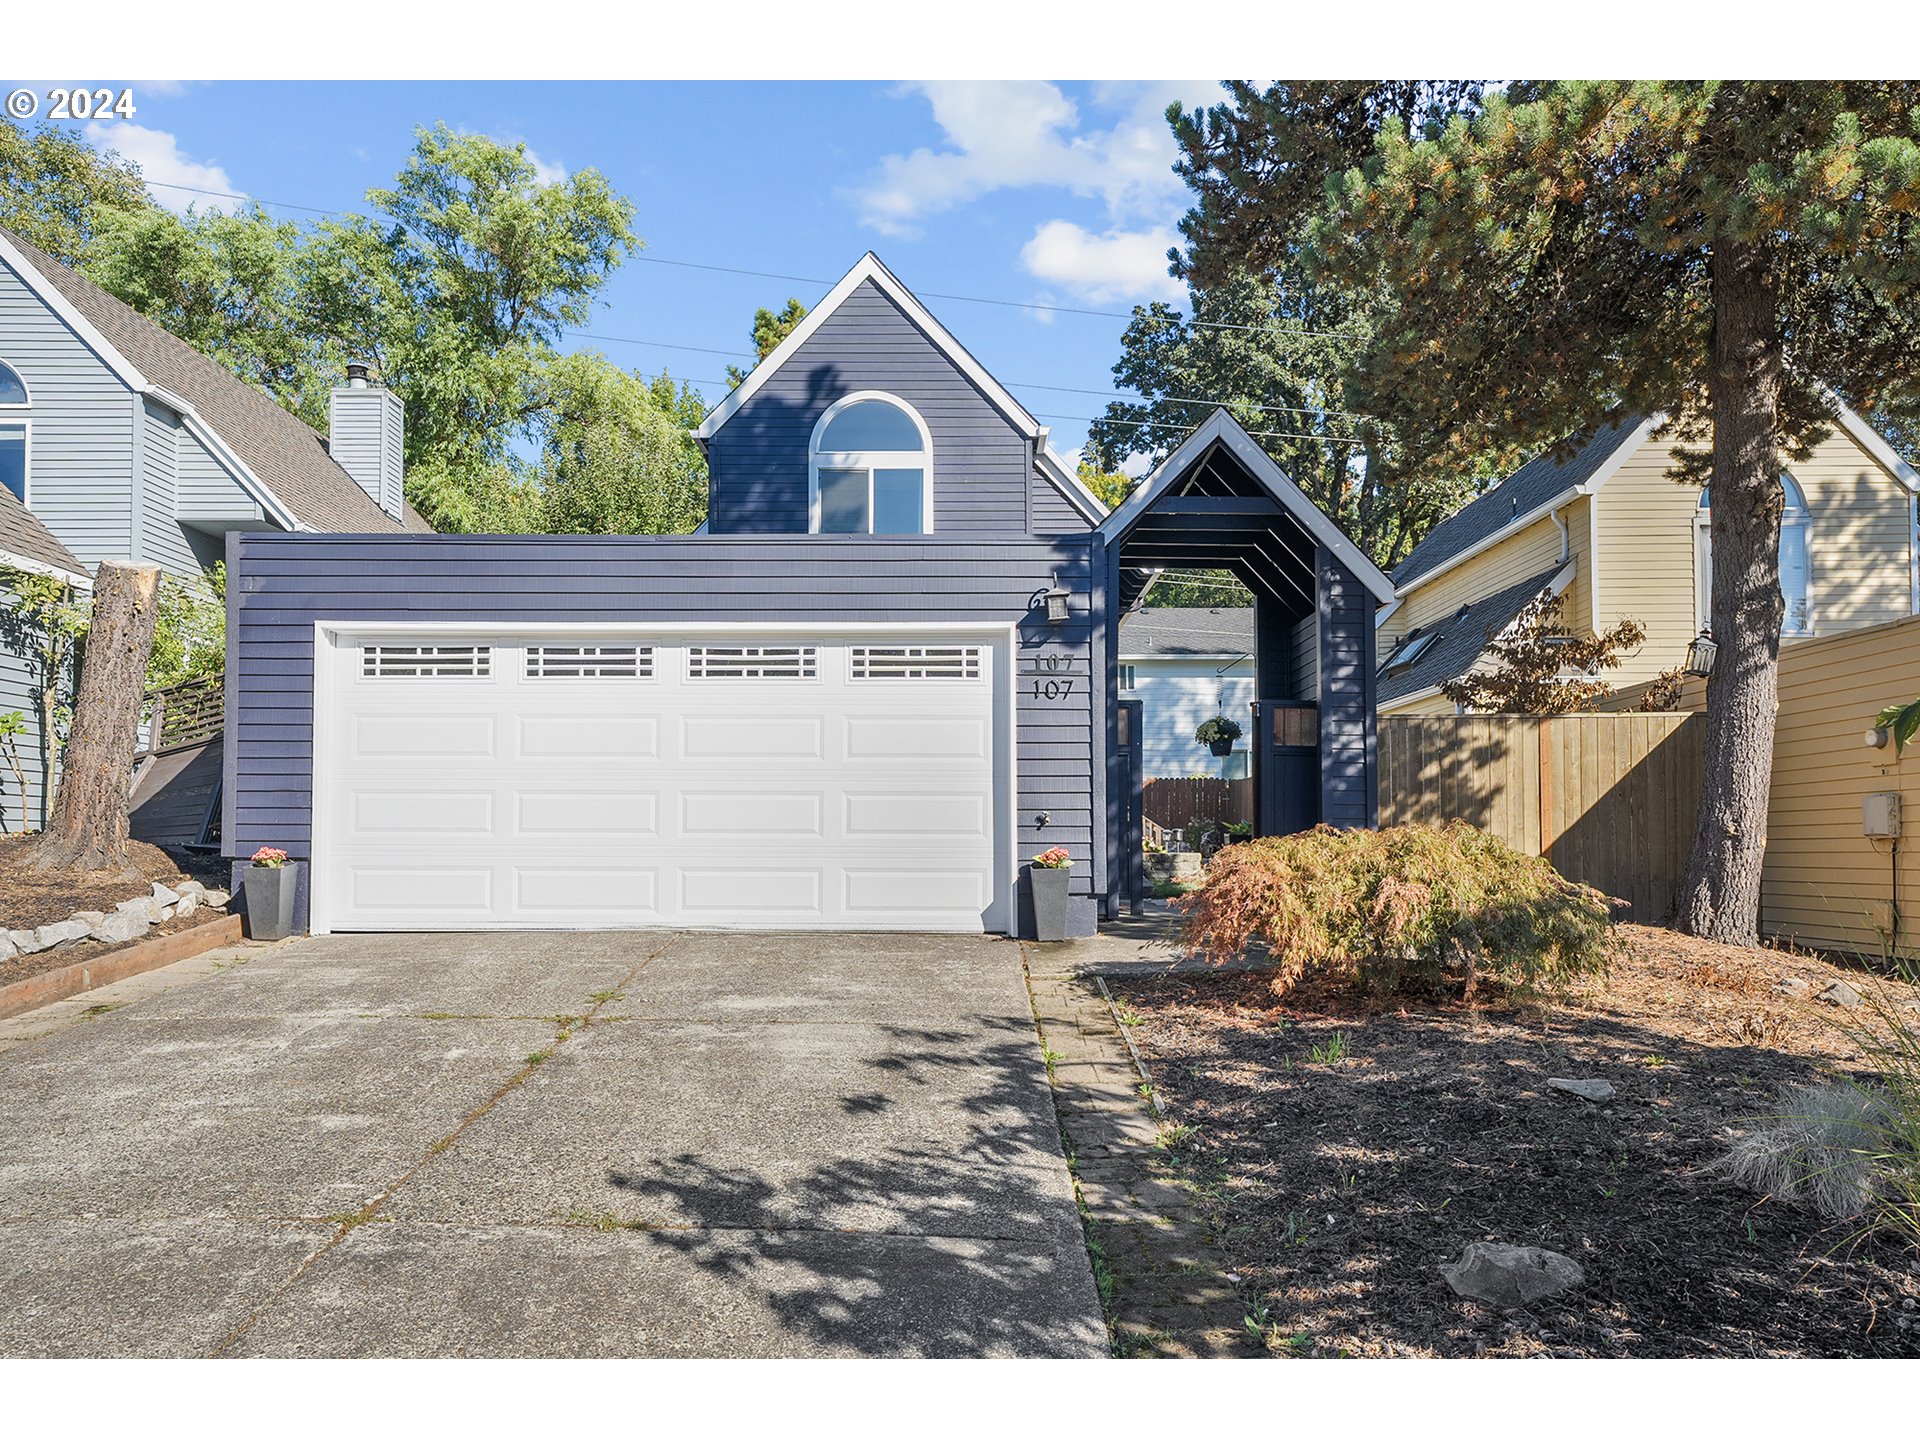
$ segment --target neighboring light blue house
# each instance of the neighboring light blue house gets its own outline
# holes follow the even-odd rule
[[[57,574],[83,592],[103,559],[155,565],[176,576],[195,577],[223,556],[226,534],[236,531],[423,531],[428,528],[401,500],[401,418],[398,398],[359,377],[334,392],[332,443],[217,364],[16,235],[0,231],[0,567]],[[10,773],[0,766],[0,810],[10,831],[43,823],[45,761],[35,669],[16,640],[0,641],[0,712],[21,710],[31,726],[19,749],[29,769],[25,806]]]
[[[243,883],[245,855],[271,843],[310,863],[305,912],[314,931],[688,926],[1027,932],[1026,859],[1056,845],[1073,855],[1069,929],[1085,935],[1137,890],[1139,777],[1117,690],[1120,616],[1158,567],[1202,564],[1229,567],[1257,593],[1253,642],[1262,723],[1249,727],[1264,831],[1373,820],[1373,610],[1392,594],[1386,579],[1223,411],[1207,421],[1110,516],[1049,447],[1047,432],[873,255],[865,256],[695,432],[710,458],[710,513],[704,534],[665,537],[228,534],[229,665],[223,842]]]
[[[1249,776],[1251,707],[1256,698],[1254,610],[1248,608],[1141,608],[1124,615],[1119,626],[1118,697],[1140,702],[1143,775],[1145,779],[1209,776],[1236,780]],[[1236,721],[1245,732],[1229,756],[1217,756],[1193,738],[1198,725],[1218,715]]]

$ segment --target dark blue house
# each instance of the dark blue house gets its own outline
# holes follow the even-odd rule
[[[231,534],[224,838],[236,860],[269,843],[310,861],[310,924],[315,931],[648,926],[1022,931],[1025,859],[1055,845],[1074,855],[1070,929],[1088,934],[1138,883],[1137,781],[1114,665],[1119,616],[1155,567],[1227,566],[1256,591],[1259,701],[1250,719],[1263,831],[1373,821],[1373,610],[1392,595],[1388,581],[1223,412],[1210,419],[1111,516],[1052,451],[1040,424],[869,254],[708,418],[698,433],[710,459],[710,517],[704,534],[668,537]]]

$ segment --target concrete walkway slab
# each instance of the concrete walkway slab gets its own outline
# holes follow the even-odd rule
[[[1099,1354],[1105,1334],[1016,946],[973,937],[636,934],[334,937],[255,949],[235,963],[101,997],[96,1005],[0,1036],[0,1354],[231,1354],[506,1355]]]

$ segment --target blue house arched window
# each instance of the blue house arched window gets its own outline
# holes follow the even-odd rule
[[[810,442],[810,531],[822,534],[931,534],[933,455],[930,432],[918,413],[896,397],[875,391],[862,391],[846,396],[827,410],[815,425]]]
[[[0,360],[0,483],[23,504],[27,502],[28,488],[29,425],[30,397],[21,375],[9,365]]]

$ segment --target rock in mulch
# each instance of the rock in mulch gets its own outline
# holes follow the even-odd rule
[[[92,932],[92,938],[103,943],[117,943],[140,938],[151,928],[151,922],[145,909],[146,901],[136,902],[139,908],[122,908],[112,915],[105,918]]]
[[[1604,1104],[1614,1099],[1616,1091],[1610,1083],[1602,1079],[1585,1079],[1551,1078],[1546,1081],[1548,1088],[1563,1092],[1597,1104]]]
[[[1812,992],[1812,983],[1804,978],[1795,976],[1776,982],[1773,987],[1776,992],[1795,998],[1805,998]]]
[[[1536,1247],[1469,1241],[1459,1262],[1439,1267],[1442,1275],[1456,1294],[1503,1308],[1516,1308],[1579,1286],[1585,1280],[1581,1265],[1566,1255]]]
[[[1825,1003],[1843,1008],[1856,1008],[1864,1004],[1864,997],[1852,986],[1843,980],[1835,980],[1821,991],[1818,998]]]

